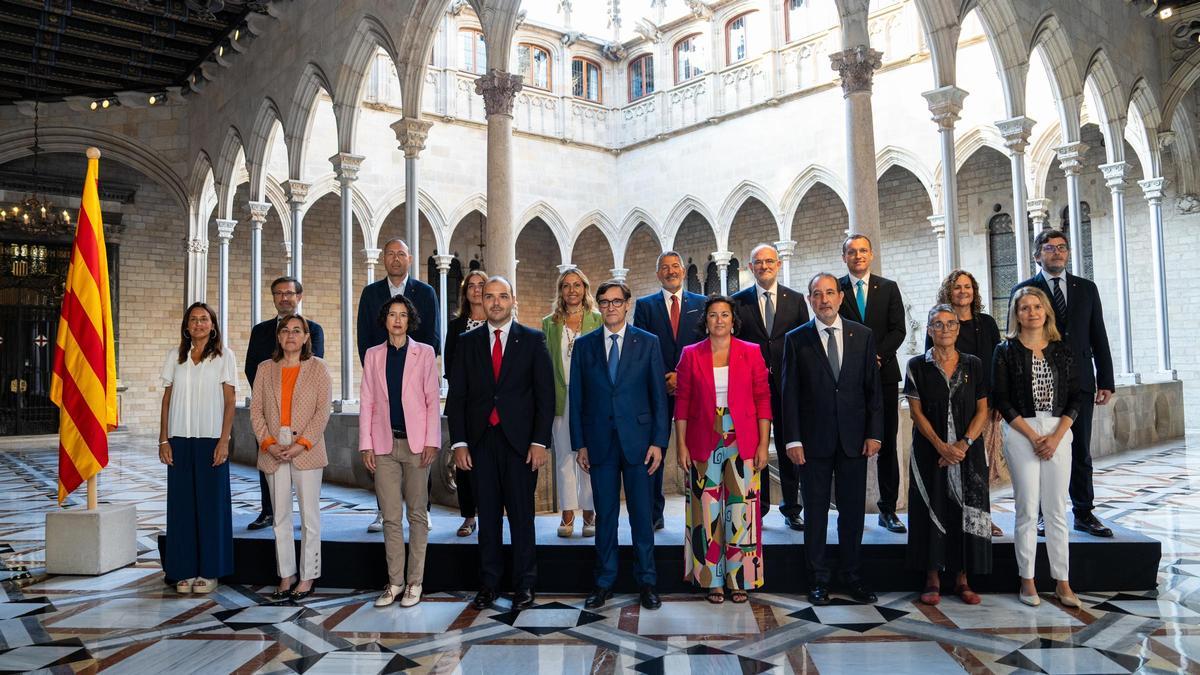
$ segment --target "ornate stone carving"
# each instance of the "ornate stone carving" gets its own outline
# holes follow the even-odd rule
[[[701,0],[683,0],[691,12],[696,18],[707,20],[713,18],[713,11],[708,2]]]
[[[1123,192],[1129,167],[1127,162],[1122,161],[1101,165],[1099,166],[1106,180],[1106,184],[1112,192]]]
[[[846,50],[830,54],[832,68],[839,74],[845,96],[859,92],[871,92],[874,71],[882,66],[882,53],[865,45],[859,45]]]
[[[560,42],[565,46],[572,46],[582,38],[583,34],[578,31],[565,31],[560,37]]]
[[[372,266],[378,264],[379,257],[382,252],[382,248],[363,248],[363,252],[365,256],[365,261],[367,265]]]
[[[502,71],[491,69],[488,73],[475,80],[475,93],[483,96],[485,111],[488,116],[498,114],[511,115],[516,94],[523,89],[522,76]]]
[[[188,254],[206,254],[208,250],[208,243],[207,239],[201,238],[193,238],[188,240],[187,247]]]
[[[339,153],[329,158],[329,159],[340,181],[352,182],[356,180],[363,161],[365,157],[346,153]]]
[[[793,240],[780,240],[782,241],[777,241],[773,244],[778,254],[780,261],[788,261],[794,253],[797,242]]]
[[[615,62],[619,62],[626,56],[627,50],[619,43],[614,41],[605,44],[602,49],[603,56],[609,60]]]
[[[272,205],[270,202],[260,201],[251,201],[248,203],[250,211],[250,220],[253,228],[260,229],[265,222]]]
[[[454,255],[442,254],[432,256],[434,260],[439,273],[447,273],[450,269],[452,263],[455,258]]]
[[[1183,214],[1191,214],[1200,213],[1200,197],[1194,194],[1189,193],[1178,196],[1176,204],[1178,213]]]
[[[1171,148],[1175,144],[1176,138],[1176,132],[1172,130],[1162,130],[1157,133],[1158,149],[1165,150]]]
[[[310,186],[310,184],[297,180],[288,180],[283,184],[288,193],[288,200],[291,205],[301,205],[305,203]]]
[[[995,125],[1005,142],[1005,146],[1015,153],[1023,153],[1027,146],[1035,121],[1026,116],[997,121]]]
[[[218,219],[215,221],[217,228],[217,234],[223,245],[227,244],[232,239],[238,220],[222,219]]]
[[[633,31],[650,43],[657,44],[662,41],[662,33],[653,22],[643,18],[638,20],[634,27]]]
[[[945,220],[945,215],[941,214],[938,214],[927,217],[936,238],[943,239],[946,233]]]
[[[611,278],[615,280],[623,282],[626,280],[629,270],[628,268],[611,268],[610,271]]]
[[[467,5],[467,0],[452,0],[449,5],[448,10],[451,15],[458,16]]]
[[[425,142],[432,126],[432,122],[415,118],[403,118],[390,125],[396,136],[400,148],[404,151],[406,159],[416,159],[425,148]]]
[[[1156,177],[1138,181],[1138,182],[1147,201],[1153,204],[1160,203],[1163,196],[1163,191],[1167,182],[1165,178],[1161,177]]]
[[[1082,161],[1089,146],[1081,142],[1075,142],[1066,144],[1055,148],[1060,165],[1066,176],[1078,176],[1082,170]]]
[[[1049,218],[1051,212],[1052,202],[1048,199],[1042,198],[1040,199],[1029,199],[1026,203],[1027,211],[1031,220],[1032,220],[1035,232],[1041,231],[1045,226]]]

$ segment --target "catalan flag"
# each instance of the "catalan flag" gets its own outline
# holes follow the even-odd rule
[[[59,478],[58,497],[60,505],[74,489],[97,474],[108,464],[108,433],[117,427],[116,372],[112,312],[106,250],[98,190],[98,149],[89,147],[87,170],[57,333],[50,397],[60,409]]]

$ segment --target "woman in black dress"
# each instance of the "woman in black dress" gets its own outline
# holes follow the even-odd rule
[[[443,354],[444,372],[450,374],[460,335],[481,325],[486,321],[486,315],[483,305],[483,288],[489,276],[481,268],[467,272],[461,283],[459,294],[459,309],[456,317],[448,323]],[[460,470],[455,468],[456,491],[459,503],[460,513],[464,520],[456,534],[460,537],[467,537],[476,530],[476,508],[472,490],[470,472]]]
[[[913,448],[910,464],[908,566],[927,572],[921,602],[935,606],[940,600],[940,572],[955,573],[954,592],[967,604],[978,604],[982,598],[969,587],[967,574],[989,574],[992,567],[988,469],[981,434],[988,420],[988,388],[984,375],[985,369],[979,357],[959,351],[955,346],[962,326],[953,307],[942,303],[929,311],[927,329],[934,345],[925,353],[909,360],[904,392],[908,399],[913,423]]]

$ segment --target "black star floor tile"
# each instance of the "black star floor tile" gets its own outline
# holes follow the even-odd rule
[[[78,637],[34,645],[28,645],[0,651],[0,674],[17,673],[55,669],[60,666],[67,666],[89,660],[93,658]],[[71,672],[74,668],[62,669]]]
[[[542,636],[604,620],[604,616],[559,602],[541,604],[525,610],[514,610],[494,615],[493,619],[532,634]]]
[[[55,608],[48,597],[37,597],[29,598],[0,603],[0,621],[21,617],[53,612]]]
[[[821,607],[810,607],[791,613],[791,617],[856,632],[863,633],[902,617],[907,616],[909,612],[876,605],[860,604],[840,598],[833,598],[829,605]]]
[[[1026,671],[1051,675],[1082,673],[1106,674],[1111,673],[1134,673],[1142,666],[1143,661],[1140,657],[1044,638],[1037,638],[999,659],[995,662]]]
[[[322,672],[343,672],[388,674],[401,672],[418,667],[418,663],[377,643],[366,643],[329,652],[308,656],[283,663],[297,673],[304,673],[320,665]]]
[[[632,669],[636,672],[652,675],[664,675],[668,673],[741,673],[745,675],[752,675],[765,672],[774,668],[773,664],[728,652],[718,648],[702,644],[642,662]]]

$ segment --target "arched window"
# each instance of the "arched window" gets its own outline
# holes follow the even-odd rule
[[[785,0],[784,7],[785,41],[790,42],[795,40],[806,32],[806,28],[803,24],[803,17],[804,11],[812,0]]]
[[[701,40],[702,34],[693,34],[679,40],[674,46],[675,74],[675,80],[677,84],[693,78],[705,72],[706,66],[704,62]]]
[[[702,285],[699,278],[698,269],[697,265],[689,257],[686,278],[686,285],[688,292],[697,293],[702,293]]]
[[[731,64],[741,61],[751,56],[751,26],[757,21],[757,10],[752,10],[736,17],[727,22],[725,29],[726,47],[726,63]]]
[[[1071,251],[1071,256],[1081,256],[1082,275],[1090,280],[1094,278],[1092,235],[1092,225],[1090,217],[1090,205],[1085,201],[1080,201],[1080,242],[1070,241]],[[1061,212],[1061,223],[1060,230],[1070,237],[1069,206],[1063,208]]]
[[[732,257],[727,268],[727,295],[731,295],[741,289],[741,273],[744,271],[738,259],[735,257]]]
[[[460,70],[477,74],[484,74],[486,70],[486,45],[483,34],[479,29],[459,29],[459,36],[461,53],[460,60]]]
[[[573,96],[599,103],[602,99],[601,91],[602,79],[600,66],[596,63],[587,59],[577,57],[572,60],[572,78]]]
[[[629,67],[629,100],[633,101],[654,92],[653,55],[646,54],[631,61]]]
[[[985,304],[985,312],[991,314],[998,324],[1001,332],[1005,331],[1008,318],[1008,300],[1009,292],[1018,281],[1017,274],[1018,269],[1011,215],[1004,213],[997,213],[988,221],[988,244],[990,264],[990,276],[991,298]]]
[[[707,296],[710,295],[720,293],[720,280],[719,271],[716,262],[710,259],[707,264],[706,269],[703,294]]]
[[[552,85],[551,72],[551,57],[548,50],[540,46],[526,43],[522,43],[517,46],[518,66],[518,74],[523,76],[525,85],[541,89],[550,90]]]

